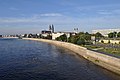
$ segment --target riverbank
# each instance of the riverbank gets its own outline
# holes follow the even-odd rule
[[[38,41],[45,42],[56,45],[57,46],[63,47],[72,51],[81,56],[82,56],[88,60],[89,60],[98,65],[103,67],[104,68],[109,70],[120,75],[120,59],[110,56],[96,52],[88,50],[88,49],[74,44],[65,42],[56,41],[43,39],[29,38],[22,38],[25,40],[33,40]]]

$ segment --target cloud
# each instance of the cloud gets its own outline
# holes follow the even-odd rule
[[[40,16],[49,17],[53,17],[64,16],[62,14],[58,13],[46,13],[44,14],[40,14]]]
[[[101,15],[99,16],[104,15],[102,16],[107,15],[115,15],[113,14],[117,15],[115,14],[119,15],[120,13],[120,7],[119,9],[120,5],[119,3],[117,4],[110,4],[96,5],[92,5],[82,6],[78,6],[74,9],[77,11],[82,12],[80,13],[85,13],[89,15],[88,13],[92,13],[91,14],[90,16],[95,15]]]
[[[32,20],[31,19],[23,18],[1,18],[0,21],[0,23],[13,23],[26,22],[32,22]]]
[[[110,10],[98,10],[97,13],[101,15],[110,15],[110,18],[113,14],[113,16],[118,15],[120,15],[120,9],[112,9]]]
[[[119,27],[120,20],[119,19],[120,17],[116,16],[111,16],[111,17],[109,16],[103,17],[104,16],[100,17],[102,16],[94,17],[78,18],[79,17],[74,18],[76,17],[65,16],[59,17],[46,17],[40,16],[42,17],[37,17],[31,16],[33,17],[15,18],[1,18],[0,21],[0,27],[2,27],[6,25],[9,25],[7,26],[12,28],[13,26],[17,27],[17,26],[22,28],[24,29],[25,27],[29,27],[30,30],[30,26],[32,31],[32,27],[34,29],[37,25],[39,29],[44,29],[45,24],[46,25],[53,24],[58,28],[55,29],[60,30],[61,30],[61,31],[66,29],[67,30],[74,29],[72,28],[77,27],[81,30],[84,30],[89,31],[93,29],[102,28],[111,28],[109,27],[113,28],[116,27],[114,26]]]
[[[98,24],[108,23],[112,24],[113,22],[113,24],[118,22],[119,23],[120,22],[119,19],[120,16],[106,16],[98,17],[100,16],[96,17],[92,17],[80,18],[75,17],[77,18],[73,17],[66,16],[58,17],[48,17],[44,16],[46,17],[40,16],[42,17],[37,17],[37,14],[35,18],[35,16],[29,17],[25,18],[27,17],[21,18],[23,17],[19,18],[8,18],[10,17],[6,18],[0,18],[0,24],[10,24],[8,23],[12,24],[17,23],[22,23],[31,24],[29,23],[38,24],[51,24],[52,23],[59,24],[63,25],[61,24],[85,24],[85,25],[89,24],[93,24],[100,23]],[[104,13],[104,12],[101,14],[106,14],[108,13]]]
[[[30,17],[25,17],[25,15],[21,17],[18,18],[12,17],[0,18],[0,23],[32,23],[30,22],[35,23],[39,23],[42,22],[40,23],[52,22],[50,23],[54,22],[58,22],[58,19],[60,23],[62,19],[63,20],[64,17],[65,19],[65,16],[59,13],[46,13],[44,14],[35,14]]]
[[[107,15],[114,14],[112,12],[104,10],[101,10],[96,13],[103,15]]]

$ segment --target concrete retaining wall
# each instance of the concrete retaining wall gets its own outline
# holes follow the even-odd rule
[[[86,48],[70,43],[63,42],[57,41],[48,40],[42,39],[28,38],[24,38],[24,39],[29,40],[34,40],[38,41],[45,42],[56,45],[62,47],[66,48],[76,53],[81,56],[82,56],[87,59],[98,65],[103,67],[107,69],[120,75],[120,59],[118,58],[117,58],[103,54],[96,52],[88,50]]]

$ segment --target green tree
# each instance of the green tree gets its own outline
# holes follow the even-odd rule
[[[57,41],[61,41],[61,38],[59,37],[56,38]]]
[[[91,39],[91,34],[87,33],[89,32],[83,33],[85,32],[81,32],[76,35],[72,36],[69,38],[69,42],[80,45],[82,44],[83,46],[86,42],[89,43]]]
[[[91,35],[87,32],[84,34],[89,35]]]
[[[33,34],[32,37],[34,38],[38,38],[38,35],[37,34]]]
[[[66,34],[65,34],[61,35],[61,36],[56,38],[56,40],[61,41],[67,41],[67,37]]]
[[[113,32],[115,39],[117,36],[117,32]]]
[[[109,33],[108,36],[109,38],[113,38],[114,36],[114,34],[113,33]]]
[[[111,38],[116,38],[117,32],[112,32],[108,34],[108,37]]]
[[[28,38],[32,38],[34,36],[32,34],[28,34]]]
[[[68,42],[70,42],[76,44],[77,44],[77,41],[79,37],[78,35],[73,35],[75,36],[71,36],[68,40]]]
[[[25,33],[23,37],[27,37],[27,33],[26,35]]]
[[[96,38],[100,38],[104,36],[100,33],[98,31],[95,35]]]
[[[79,32],[78,35],[86,34],[84,32]]]
[[[79,37],[85,39],[83,40],[87,41],[91,40],[91,36],[92,35],[88,34],[84,33],[86,34],[79,35]]]
[[[77,44],[80,45],[85,45],[85,40],[83,38],[79,38],[77,41]]]
[[[120,38],[120,32],[118,32],[117,37]]]
[[[77,37],[73,36],[70,38],[71,43],[72,43],[76,44],[77,42]]]

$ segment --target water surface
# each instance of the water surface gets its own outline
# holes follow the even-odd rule
[[[50,44],[41,42],[25,40],[11,39],[0,39],[0,80],[120,80],[120,76],[100,67],[85,59],[77,55],[72,55],[75,54],[75,53],[63,48],[58,47]]]

